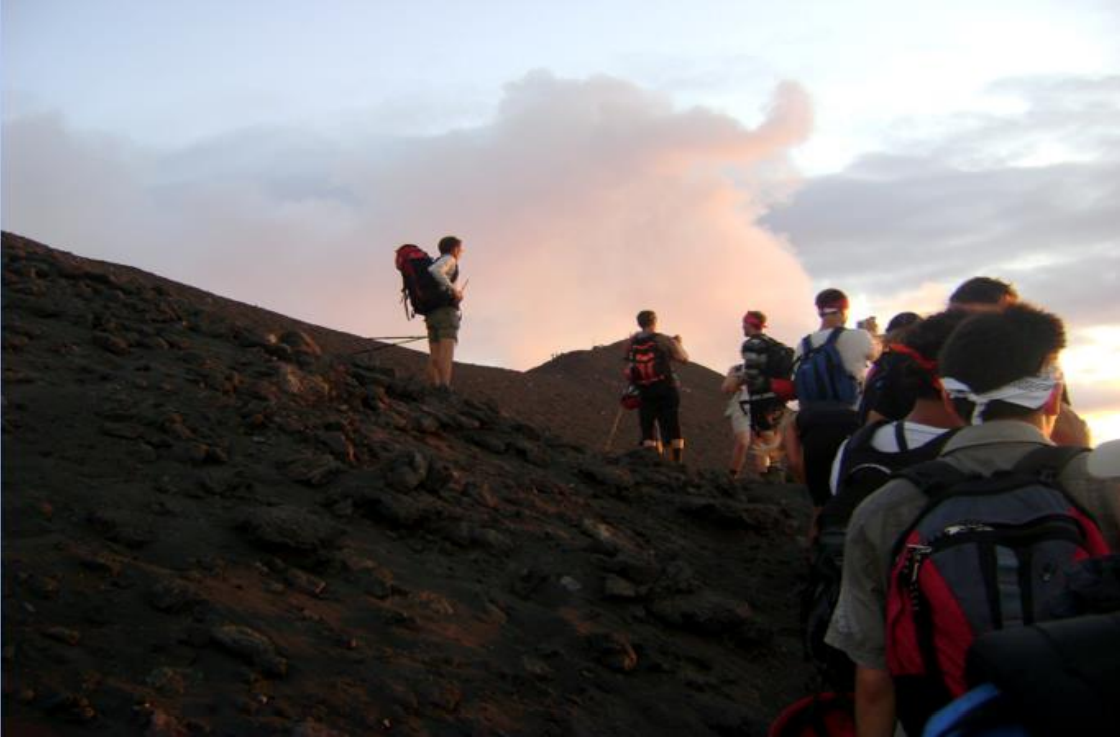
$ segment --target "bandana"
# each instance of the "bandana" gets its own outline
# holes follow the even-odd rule
[[[845,298],[835,301],[818,305],[818,315],[822,317],[829,314],[835,314],[843,312],[849,309],[849,301]]]
[[[1055,387],[1064,380],[1061,370],[1055,366],[1048,366],[1038,375],[1023,377],[1001,387],[978,394],[965,384],[950,377],[943,377],[941,381],[944,388],[951,399],[966,399],[975,405],[970,418],[971,425],[981,424],[984,411],[988,404],[994,401],[1001,401],[1032,409],[1039,409],[1048,401]]]
[[[766,325],[756,317],[752,315],[748,315],[743,317],[743,324],[752,328],[762,330]]]

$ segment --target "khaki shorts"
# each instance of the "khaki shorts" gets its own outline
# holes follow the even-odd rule
[[[430,341],[452,340],[457,342],[461,318],[459,310],[455,307],[440,307],[425,315],[428,337]]]

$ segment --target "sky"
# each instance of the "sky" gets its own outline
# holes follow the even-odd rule
[[[695,359],[721,372],[736,360],[741,313],[760,308],[770,316],[771,333],[791,343],[814,326],[813,293],[836,286],[852,295],[855,318],[938,310],[955,284],[978,273],[1010,280],[1024,297],[1064,317],[1071,344],[1063,359],[1075,406],[1090,419],[1097,440],[1120,437],[1120,317],[1114,306],[1120,269],[1120,4],[1107,0],[945,0],[929,3],[870,0],[533,2],[202,0],[4,0],[0,6],[0,174],[0,223],[7,229],[79,255],[123,263],[308,321],[369,337],[423,333],[422,323],[405,321],[391,252],[403,242],[433,247],[447,233],[464,239],[465,319],[457,359],[524,370],[560,352],[616,342],[630,332],[639,309],[657,309],[665,332],[680,334]]]

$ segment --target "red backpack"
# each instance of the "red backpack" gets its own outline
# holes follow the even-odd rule
[[[670,358],[659,343],[657,333],[640,333],[631,338],[627,353],[627,359],[630,363],[629,376],[632,384],[639,387],[644,387],[669,380],[671,376]]]
[[[1061,488],[1058,478],[1063,467],[1086,448],[1043,446],[1027,454],[1013,469],[985,477],[967,474],[939,459],[901,470],[898,475],[911,481],[929,498],[926,506],[894,546],[887,596],[886,648],[888,669],[894,679],[898,714],[908,734],[919,734],[931,714],[968,689],[964,665],[973,639],[989,631],[1044,621],[1057,616],[1051,606],[1065,587],[1067,573],[1078,561],[1110,553],[1096,522]]]
[[[397,270],[401,273],[403,282],[401,301],[404,306],[406,315],[410,320],[415,314],[425,315],[437,308],[455,305],[453,296],[447,293],[431,274],[429,270],[434,261],[424,250],[414,244],[405,244],[396,249],[395,262]]]

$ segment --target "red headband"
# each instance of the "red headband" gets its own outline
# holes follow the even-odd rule
[[[744,316],[742,321],[744,325],[749,325],[757,329],[761,329],[765,327],[765,323],[756,316],[748,313]]]

